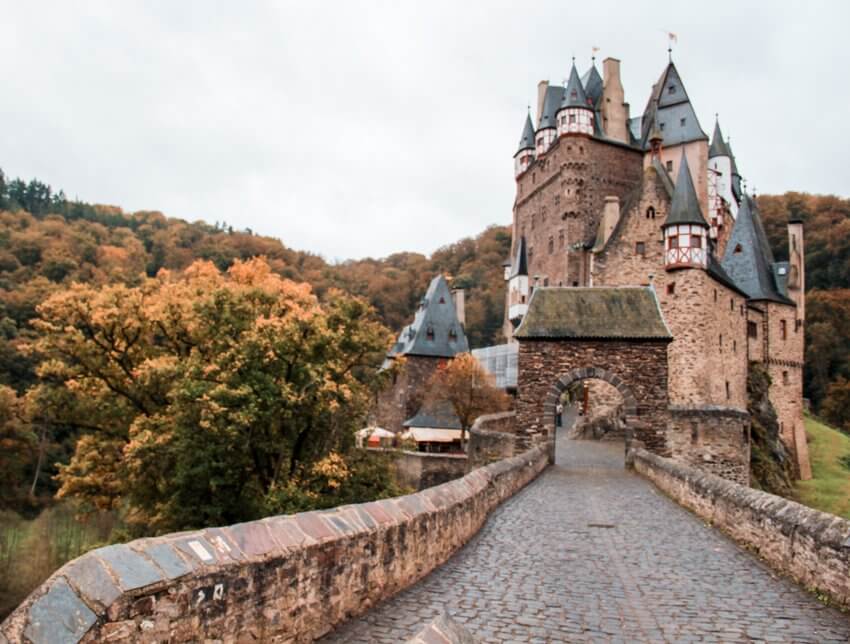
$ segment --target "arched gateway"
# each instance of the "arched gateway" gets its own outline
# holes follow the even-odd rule
[[[530,301],[528,311],[514,336],[519,341],[517,418],[520,441],[526,445],[547,441],[554,442],[555,408],[562,393],[575,382],[590,379],[600,379],[614,386],[623,397],[627,429],[627,443],[638,442],[648,450],[664,456],[670,456],[666,438],[668,415],[668,378],[667,345],[673,339],[662,317],[655,293],[651,287],[549,288],[537,288]]]

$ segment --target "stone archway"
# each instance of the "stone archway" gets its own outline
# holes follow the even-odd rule
[[[517,432],[520,443],[527,446],[548,441],[554,449],[555,407],[561,395],[571,384],[581,380],[600,379],[615,387],[623,397],[628,447],[636,443],[659,455],[671,456],[666,436],[669,417],[667,347],[672,338],[663,320],[652,288],[543,288],[535,291],[525,318],[514,336],[519,343],[518,360]]]

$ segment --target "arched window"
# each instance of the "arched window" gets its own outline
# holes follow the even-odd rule
[[[656,213],[656,212],[653,206],[649,206],[646,211],[646,218],[649,219],[655,219]]]

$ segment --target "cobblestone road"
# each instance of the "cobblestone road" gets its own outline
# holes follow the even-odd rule
[[[772,574],[761,563],[665,497],[641,478],[623,469],[623,446],[604,443],[558,440],[558,463],[494,512],[480,533],[450,560],[426,578],[325,638],[322,642],[403,642],[444,608],[485,642],[736,642],[743,641],[794,642],[850,642],[850,617],[823,606],[793,583]]]

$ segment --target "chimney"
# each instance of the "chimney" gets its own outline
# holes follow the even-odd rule
[[[538,83],[537,110],[537,119],[535,123],[535,129],[541,121],[544,105],[546,92],[548,88],[549,83],[547,80],[543,80]]]
[[[620,76],[620,60],[609,57],[603,60],[603,91],[602,110],[603,122],[606,126],[606,135],[611,138],[626,143],[628,142],[627,131],[628,108],[624,98],[624,92]]]
[[[452,290],[452,296],[457,318],[460,324],[465,327],[465,293],[464,289],[457,288]]]
[[[619,220],[620,212],[620,207],[619,198],[615,196],[606,196],[604,200],[604,204],[601,223],[602,231],[602,245],[606,244],[610,237]]]

